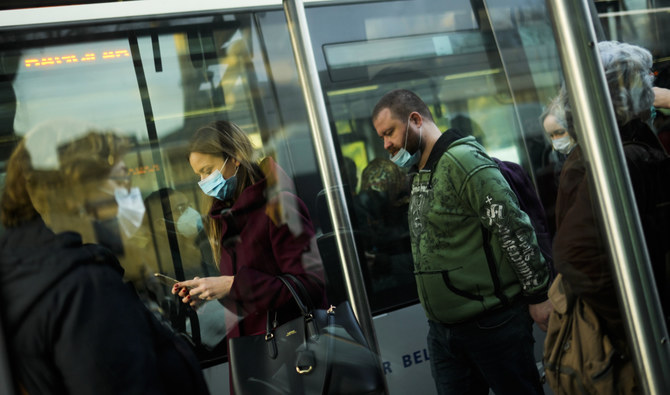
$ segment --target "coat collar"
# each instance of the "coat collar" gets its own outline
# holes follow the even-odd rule
[[[289,176],[284,171],[271,157],[266,157],[258,164],[265,176],[260,181],[244,189],[232,206],[228,206],[225,202],[217,200],[213,204],[209,214],[212,219],[219,220],[223,223],[223,233],[225,234],[229,227],[236,229],[235,233],[239,233],[244,226],[249,216],[259,208],[264,206],[270,201],[276,201],[278,196],[283,192],[289,192],[294,193],[295,190],[293,182]]]
[[[452,128],[442,133],[434,145],[429,155],[429,157],[424,167],[425,170],[432,170],[435,166],[443,154],[450,146],[454,142],[468,136],[466,134],[458,129]],[[419,173],[418,166],[414,165],[409,171],[409,174]]]

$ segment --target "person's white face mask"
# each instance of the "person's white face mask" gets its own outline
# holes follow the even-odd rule
[[[119,226],[127,237],[134,235],[141,226],[145,211],[145,207],[142,198],[141,193],[138,187],[132,187],[129,191],[125,188],[115,188],[114,193],[115,199],[118,206],[117,219],[118,217]]]
[[[198,234],[199,231],[203,229],[203,224],[201,215],[198,211],[190,207],[189,206],[179,218],[176,225],[176,230],[183,235],[187,237],[193,237]]]
[[[576,144],[575,143],[570,136],[566,134],[564,137],[559,138],[552,140],[552,147],[558,152],[566,155],[570,153]]]

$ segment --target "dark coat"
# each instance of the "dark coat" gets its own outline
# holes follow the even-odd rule
[[[123,270],[110,251],[98,245],[90,244],[84,245],[79,234],[71,232],[54,234],[39,217],[21,226],[5,230],[0,240],[0,298],[3,308],[2,322],[6,336],[13,374],[29,394],[156,394],[179,393],[207,392],[201,372],[194,382],[183,362],[182,355],[175,347],[185,343],[174,341],[171,334],[148,311],[131,288],[122,281]],[[198,362],[194,359],[188,359],[188,363]]]
[[[607,331],[619,346],[625,345],[625,337],[620,310],[618,306],[614,280],[608,255],[606,241],[598,220],[599,212],[593,202],[595,194],[591,192],[584,156],[581,146],[577,146],[569,155],[562,169],[556,206],[557,231],[553,247],[555,268],[560,272],[572,292],[582,297],[596,312],[602,319]],[[625,143],[631,141],[640,141],[662,152],[660,144],[649,127],[640,120],[634,120],[619,128],[621,135],[632,184],[638,206],[638,213],[643,220],[650,215],[651,206],[644,203],[648,200],[645,192],[649,186],[644,186],[646,179],[640,172],[639,163],[642,158],[639,151],[639,145]],[[647,246],[653,248],[654,244],[650,238],[654,236],[647,231]],[[650,251],[650,256],[654,257],[654,251]]]
[[[261,163],[267,177],[245,189],[230,209],[217,200],[210,212],[211,218],[220,221],[222,228],[220,273],[235,276],[230,295],[222,303],[241,318],[237,327],[230,329],[229,338],[240,336],[265,333],[268,309],[277,310],[279,324],[298,316],[299,312],[288,290],[276,276],[285,273],[293,274],[305,285],[316,308],[326,306],[323,268],[314,235],[314,229],[306,206],[298,197],[287,191],[292,185],[287,175],[270,158]]]

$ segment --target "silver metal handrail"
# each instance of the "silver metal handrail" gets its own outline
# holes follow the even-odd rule
[[[610,253],[617,292],[627,334],[632,349],[634,362],[641,386],[647,394],[670,394],[670,385],[667,370],[670,365],[670,345],[659,299],[656,293],[652,270],[632,189],[609,93],[596,44],[595,34],[586,0],[547,0],[572,108],[579,109],[573,112],[580,143],[586,155],[588,171],[591,175]]]
[[[307,25],[303,2],[299,0],[284,0],[284,7],[294,55],[298,69],[298,74],[306,105],[320,172],[324,185],[330,216],[332,220],[340,259],[345,279],[347,294],[366,338],[375,351],[379,350],[372,322],[372,318],[359,261],[355,241],[351,232],[352,226],[349,216],[333,139],[314,55]]]

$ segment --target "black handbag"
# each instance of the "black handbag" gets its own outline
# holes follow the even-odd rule
[[[269,311],[266,334],[229,339],[229,361],[231,365],[231,378],[236,395],[317,394],[383,394],[387,391],[385,381],[378,356],[370,349],[348,301],[327,310],[308,308],[287,278],[295,283],[307,300],[310,298],[303,285],[294,275],[277,276],[290,291],[301,312],[301,316],[279,326],[273,318],[274,312]]]

